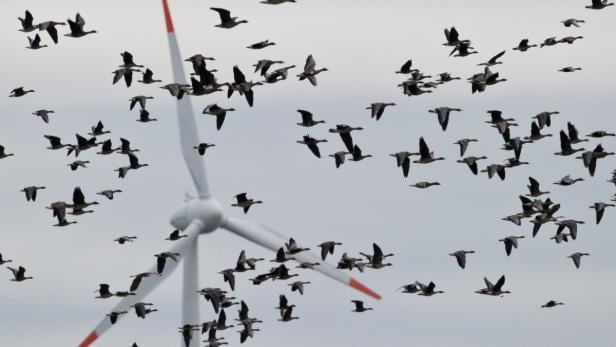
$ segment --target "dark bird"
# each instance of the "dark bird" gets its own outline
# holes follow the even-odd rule
[[[131,87],[133,72],[141,72],[141,70],[136,69],[129,67],[122,67],[112,72],[114,75],[113,80],[113,84],[115,84],[123,78],[127,87]]]
[[[120,316],[120,315],[125,314],[128,312],[126,311],[113,311],[106,315],[109,317],[111,324],[115,324]]]
[[[143,279],[148,277],[152,275],[159,275],[159,274],[151,272],[144,272],[130,277],[133,278],[129,290],[131,292],[135,292],[139,287]]]
[[[465,138],[457,141],[453,144],[456,144],[460,146],[460,156],[462,157],[466,153],[468,146],[471,142],[478,142],[478,140],[477,139]]]
[[[231,15],[230,11],[222,8],[217,8],[211,7],[210,9],[218,13],[220,18],[221,23],[214,26],[216,27],[228,29],[232,28],[240,24],[244,23],[248,23],[248,21],[246,20],[237,20],[237,17],[231,17]]]
[[[351,301],[355,306],[355,310],[354,308],[353,312],[360,312],[358,313],[364,312],[369,310],[373,310],[373,308],[371,308],[365,307],[363,301],[357,300],[353,300]]]
[[[213,147],[216,145],[214,144],[205,143],[201,143],[196,146],[193,147],[195,150],[196,148],[200,155],[205,155],[207,148]]]
[[[407,151],[402,151],[396,153],[390,154],[390,156],[395,157],[397,166],[402,168],[403,174],[404,177],[408,177],[409,172],[410,168],[410,157],[413,155],[418,155],[418,153],[411,153]]]
[[[353,161],[360,161],[366,158],[372,157],[372,155],[370,154],[365,154],[367,155],[362,154],[362,151],[359,146],[355,145],[354,145],[351,155],[352,157],[348,160]]]
[[[410,186],[421,189],[425,189],[431,187],[431,186],[440,185],[440,183],[438,182],[432,182],[422,181],[414,184],[411,184]]]
[[[420,137],[419,142],[419,151],[420,157],[419,159],[414,161],[414,163],[426,164],[431,163],[435,161],[441,160],[445,160],[445,158],[441,157],[435,157],[433,152],[431,152],[426,142],[423,137]]]
[[[505,53],[507,51],[501,51],[501,52],[494,56],[488,61],[483,63],[478,64],[478,66],[492,66],[500,64],[502,64],[503,63],[497,60],[502,57]]]
[[[33,17],[29,10],[26,10],[25,13],[24,18],[18,17],[18,19],[20,22],[22,28],[18,31],[25,32],[30,32],[36,29],[37,27],[38,26],[33,24]]]
[[[486,159],[488,158],[484,156],[478,157],[470,156],[456,161],[459,163],[466,163],[469,168],[474,175],[478,175],[478,168],[477,161]]]
[[[454,256],[460,268],[465,269],[466,263],[466,255],[475,253],[475,252],[471,250],[469,251],[463,250],[459,250],[449,254],[450,256]]]
[[[303,72],[297,75],[300,81],[306,79],[308,79],[313,86],[317,86],[317,82],[316,75],[329,69],[325,68],[316,69],[316,62],[311,54],[309,55],[306,60]]]
[[[41,118],[45,123],[49,123],[49,114],[54,113],[56,112],[52,110],[41,109],[34,112],[32,114]]]
[[[545,308],[552,308],[559,305],[563,305],[565,304],[561,302],[557,302],[553,300],[551,300],[544,304],[540,307]]]
[[[308,281],[297,281],[287,285],[291,286],[291,290],[292,292],[297,291],[302,295],[304,294],[304,285],[312,283]]]
[[[557,71],[569,73],[571,72],[580,71],[583,69],[580,67],[576,67],[569,66],[562,68]]]
[[[235,196],[236,200],[236,203],[232,204],[231,205],[231,206],[244,208],[243,209],[244,213],[247,214],[251,206],[255,204],[259,204],[264,203],[260,200],[248,199],[246,196],[247,193],[240,193]]]
[[[235,285],[235,280],[234,269],[226,269],[224,270],[219,272],[219,274],[222,274],[224,282],[228,282],[230,287],[232,291],[234,291]]]
[[[596,216],[596,224],[598,225],[602,219],[606,208],[609,207],[615,207],[616,205],[614,204],[599,202],[595,202],[590,208],[595,210]]]
[[[505,250],[508,257],[511,253],[513,248],[518,248],[518,240],[524,238],[524,236],[509,236],[499,240],[499,242],[503,242],[505,246]]]
[[[150,118],[150,114],[147,110],[143,109],[140,109],[140,114],[138,119],[135,120],[142,123],[149,123],[147,122],[157,121],[157,119],[155,118]]]
[[[11,267],[7,267],[12,273],[14,278],[10,280],[12,281],[17,282],[25,281],[23,280],[33,279],[33,277],[25,276],[26,269],[22,266],[18,266],[20,267],[17,269]]]
[[[320,152],[318,145],[318,143],[327,142],[327,140],[325,139],[317,139],[313,138],[308,135],[304,135],[302,140],[295,141],[298,143],[306,145],[315,156],[319,158],[321,157]]]
[[[520,50],[518,51],[524,52],[531,48],[536,47],[538,46],[534,44],[529,45],[529,41],[528,39],[524,39],[522,40],[521,40],[517,47],[514,47],[513,50]]]
[[[118,244],[122,245],[126,243],[129,243],[134,242],[135,238],[136,239],[138,238],[135,236],[122,236],[113,240],[115,241],[113,242],[118,242]]]
[[[444,46],[455,46],[460,42],[459,38],[459,34],[455,27],[451,27],[450,29],[446,28],[444,30],[445,37],[447,42],[443,43]]]
[[[410,59],[406,61],[396,73],[401,74],[409,74],[415,71],[419,71],[416,69],[411,69],[412,65],[412,59]]]
[[[598,10],[604,9],[606,7],[614,5],[614,3],[610,2],[607,1],[609,0],[591,0],[591,5],[586,6],[587,9],[591,9]]]
[[[495,296],[502,296],[505,294],[510,294],[510,291],[502,290],[503,285],[504,287],[505,281],[505,277],[503,274],[495,284],[493,284],[485,277],[484,276],[484,281],[486,285],[486,288],[485,288],[475,291],[475,293],[486,295]]]
[[[144,84],[149,84],[161,82],[161,80],[157,80],[153,79],[153,71],[150,69],[148,68],[143,72],[142,79],[137,81]]]
[[[3,258],[3,256],[0,252],[0,265],[4,265],[6,263],[12,262],[12,260],[11,259],[7,259]]]
[[[301,116],[302,120],[301,123],[296,124],[305,127],[311,127],[316,125],[320,123],[325,123],[325,121],[323,120],[314,120],[313,115],[311,112],[304,110],[299,110],[298,108],[297,112],[299,112]]]
[[[276,43],[274,42],[270,42],[269,40],[266,40],[251,44],[246,48],[250,49],[254,49],[256,50],[265,48],[269,46],[276,45]]]
[[[216,117],[216,124],[217,130],[220,130],[224,122],[225,118],[227,112],[231,112],[236,110],[233,108],[225,108],[221,107],[216,104],[211,104],[207,106],[206,106],[203,111],[202,113],[205,114],[211,115]]]
[[[420,282],[416,282],[419,288],[420,288],[420,292],[417,295],[429,297],[434,295],[437,294],[442,294],[445,292],[440,290],[435,290],[436,285],[435,283],[431,281],[428,285],[426,285]]]
[[[39,31],[47,31],[47,32],[52,39],[55,44],[59,43],[58,42],[58,34],[56,26],[59,25],[66,25],[66,23],[62,22],[48,21],[37,24],[37,27]]]
[[[572,259],[576,268],[579,268],[581,263],[581,258],[584,256],[588,256],[591,254],[587,253],[576,252],[568,256],[568,257]]]
[[[27,39],[28,37],[29,46],[28,46],[25,48],[36,50],[41,48],[48,47],[47,45],[41,45],[41,39],[39,34],[36,34],[34,38],[33,39],[28,36]]]
[[[581,181],[585,181],[584,180],[583,178],[577,178],[573,179],[570,175],[566,175],[558,181],[556,182],[554,182],[554,184],[564,186],[568,186],[572,185],[577,182]]]
[[[178,261],[176,257],[178,257],[181,255],[178,253],[168,252],[164,252],[162,253],[154,255],[157,259],[157,270],[158,274],[162,274],[163,273],[167,258],[168,259],[169,258],[175,261],[176,262]]]
[[[138,102],[141,108],[141,109],[145,109],[146,105],[146,101],[149,99],[153,99],[155,97],[149,96],[137,95],[139,96],[134,96],[129,99],[130,105],[129,109],[131,110],[135,107]]]
[[[441,107],[440,107],[427,111],[433,113],[437,115],[439,123],[440,124],[443,131],[445,131],[447,127],[449,120],[450,113],[453,111],[459,112],[463,110],[459,108]]]
[[[538,197],[544,194],[548,194],[551,192],[547,191],[541,191],[540,189],[540,185],[538,181],[532,177],[529,177],[529,181],[530,183],[527,187],[531,193],[526,195],[528,196],[535,197]]]
[[[373,103],[368,107],[365,108],[371,110],[371,118],[376,118],[377,122],[380,119],[384,112],[386,107],[390,106],[394,106],[397,104],[393,103],[389,103],[377,102],[378,103]]]
[[[570,26],[580,27],[579,23],[586,23],[584,22],[586,21],[573,18],[571,18],[561,21],[565,27],[572,27]]]
[[[332,254],[333,255],[335,247],[335,246],[340,245],[342,245],[342,243],[333,241],[326,241],[322,243],[317,246],[321,248],[321,256],[322,260],[325,260],[328,254]]]
[[[25,90],[24,87],[18,87],[16,88],[15,88],[10,92],[9,97],[21,97],[29,93],[31,93],[35,92],[35,91],[31,89],[29,90]]]
[[[176,229],[177,230],[172,231],[169,235],[165,240],[174,241],[176,241],[182,238],[189,237],[186,235],[180,235],[180,230]]]
[[[364,266],[375,269],[378,269],[393,265],[390,263],[383,263],[384,259],[385,259],[394,255],[394,253],[384,254],[381,248],[375,243],[373,243],[373,254],[368,254],[361,252],[359,253],[369,261]]]
[[[135,314],[136,312],[137,317],[144,319],[146,318],[146,315],[157,311],[157,309],[153,309],[147,308],[154,305],[151,303],[138,302],[136,304],[129,306],[135,309]]]
[[[561,150],[560,152],[556,152],[555,155],[568,156],[580,151],[584,151],[585,149],[584,148],[574,149],[572,148],[570,139],[567,135],[562,129],[560,132],[560,144]]]
[[[43,186],[30,186],[22,189],[23,190],[20,191],[25,193],[26,199],[28,201],[36,201],[37,195],[38,190],[45,189],[47,188]]]
[[[64,35],[70,37],[78,38],[97,32],[96,30],[84,31],[84,27],[86,23],[82,16],[78,13],[77,13],[74,21],[69,18],[67,21],[69,25],[71,32],[67,34]]]
[[[122,193],[122,190],[117,189],[113,190],[109,189],[110,190],[104,190],[96,193],[97,195],[101,195],[105,197],[110,200],[112,200],[114,199],[114,195],[118,193]]]

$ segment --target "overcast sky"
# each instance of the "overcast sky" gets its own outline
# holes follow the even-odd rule
[[[258,59],[270,58],[296,65],[290,76],[298,74],[308,53],[330,71],[318,75],[318,88],[296,78],[255,89],[255,107],[249,108],[242,97],[219,94],[192,98],[202,141],[216,144],[205,157],[212,194],[226,207],[243,191],[265,203],[252,208],[246,218],[267,225],[311,247],[329,239],[344,242],[330,261],[335,262],[342,253],[370,252],[372,241],[393,254],[394,267],[354,275],[384,296],[379,303],[315,273],[303,272],[301,277],[312,282],[302,298],[281,281],[254,286],[247,280],[257,273],[239,274],[235,296],[246,300],[253,315],[265,321],[248,346],[373,346],[377,345],[546,346],[606,345],[611,338],[616,311],[613,245],[616,241],[616,210],[608,210],[600,226],[594,226],[594,211],[587,207],[596,201],[607,202],[616,190],[606,181],[615,166],[613,156],[600,161],[592,180],[579,159],[553,156],[559,150],[558,133],[571,120],[583,135],[598,129],[614,131],[615,83],[613,35],[616,29],[615,8],[595,12],[584,8],[591,1],[395,1],[299,0],[294,4],[270,6],[253,1],[170,0],[182,56],[200,53],[217,58],[207,66],[216,69],[219,82],[232,79],[232,66],[238,64],[249,79],[258,80],[251,67]],[[99,283],[109,283],[114,291],[128,289],[131,275],[147,270],[155,261],[153,255],[169,248],[169,216],[194,190],[179,151],[174,99],[156,86],[112,84],[112,72],[121,62],[120,53],[126,50],[168,84],[173,81],[160,1],[8,1],[2,3],[0,36],[4,51],[0,72],[0,83],[6,92],[20,85],[37,91],[22,98],[6,98],[1,104],[0,144],[16,156],[0,161],[1,254],[26,267],[33,280],[20,283],[10,282],[10,271],[0,271],[0,346],[76,346],[117,302],[92,298]],[[454,142],[463,137],[476,137],[467,154],[490,157],[481,166],[504,161],[511,153],[500,150],[502,138],[484,122],[488,109],[499,109],[519,121],[513,136],[528,136],[532,116],[542,111],[561,111],[544,131],[555,136],[524,147],[522,158],[532,164],[509,170],[505,181],[472,175],[466,166],[455,162],[459,154]],[[181,274],[179,270],[147,298],[159,311],[141,321],[132,312],[97,341],[99,346],[167,346],[179,344]],[[90,149],[78,158],[93,161],[88,169],[71,172],[66,165],[73,160],[60,151],[49,151],[43,134],[60,135],[65,142],[74,142],[74,133],[85,134],[102,119],[115,146],[121,136],[131,140],[142,161],[150,165],[120,180],[112,170],[128,164],[124,155],[98,156]],[[576,241],[558,245],[549,240],[557,227],[544,225],[536,239],[529,238],[532,225],[526,221],[519,227],[499,219],[520,210],[518,195],[527,193],[528,175],[533,175],[562,207],[558,214],[584,221]],[[447,71],[464,78],[482,70],[476,65],[505,49],[504,64],[494,67],[508,82],[489,87],[484,94],[471,95],[469,84],[458,80],[442,86],[429,95],[407,98],[396,86],[403,78],[394,73],[408,58],[427,75]],[[223,230],[200,238],[200,286],[227,288],[218,271],[232,266],[243,248],[251,256],[271,258],[273,254]],[[78,39],[61,36],[69,30],[62,26],[59,44],[54,46],[46,32],[40,35],[47,48],[31,51],[16,19],[27,7],[36,21],[65,20],[79,11],[95,34]],[[339,122],[366,128],[353,134],[356,143],[372,158],[335,169],[332,157],[317,158],[295,141],[305,134],[330,140],[320,148],[324,155],[344,149],[341,140],[326,130]],[[70,201],[74,186],[81,186],[88,200],[99,200],[95,214],[78,217],[78,224],[58,229],[45,206],[56,200]],[[413,165],[407,179],[388,154],[403,150],[417,151],[419,136],[424,136],[431,149],[448,160],[428,165]],[[464,58],[448,57],[450,47],[443,47],[443,28],[453,26],[481,53]],[[524,37],[538,44],[544,37],[585,36],[574,44],[532,49],[525,53],[510,50]],[[396,293],[398,286],[416,281],[434,281],[445,294],[427,298]],[[491,298],[474,294],[486,276],[494,281],[504,273],[511,296]],[[128,98],[139,94],[155,96],[146,107],[158,123],[140,124],[137,110],[129,111]],[[214,28],[219,18],[210,6],[224,7],[249,22],[231,30]],[[200,115],[204,106],[213,102],[238,110],[228,115],[221,131],[216,131],[214,117]],[[296,307],[297,322],[278,323],[277,299],[283,292]],[[453,114],[445,133],[428,110],[440,106],[461,107],[463,112]],[[309,110],[328,123],[309,129],[299,128],[297,108]],[[377,123],[365,107],[376,101],[396,102]],[[506,257],[500,238],[510,235],[526,235],[511,257]],[[460,270],[448,252],[472,248],[466,270]],[[19,189],[32,185],[46,185],[35,203],[27,202]],[[587,180],[568,188],[551,185],[567,173]],[[566,256],[578,250],[591,253],[577,270]],[[351,313],[353,299],[361,299],[376,310],[362,314]],[[48,125],[30,113],[41,108],[56,110]],[[616,148],[614,137],[577,145],[590,149],[601,142],[608,151]],[[112,202],[94,194],[110,187],[124,190]],[[435,179],[443,185],[426,190],[411,188],[408,184]],[[278,44],[260,51],[247,50],[246,45],[266,39]],[[566,28],[559,22],[572,17],[587,20],[581,28]],[[136,243],[120,246],[111,240],[122,235],[138,235]],[[552,298],[567,305],[549,310],[538,308]],[[210,303],[202,302],[202,320],[214,318]],[[233,329],[222,334],[232,345],[240,342]],[[584,70],[566,75],[556,70],[571,65]],[[224,213],[244,218],[242,211],[228,206]],[[258,271],[266,271],[270,264],[259,263]]]

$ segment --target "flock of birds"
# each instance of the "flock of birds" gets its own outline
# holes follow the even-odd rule
[[[196,54],[186,59],[192,66],[191,85],[171,83],[160,86],[176,98],[205,95],[226,90],[228,99],[236,92],[252,107],[255,101],[254,87],[286,81],[289,72],[295,65],[273,68],[284,61],[263,59],[253,65],[261,81],[249,81],[237,65],[233,67],[233,81],[220,83],[206,64],[215,58]],[[507,170],[529,163],[522,160],[523,149],[553,135],[541,132],[550,126],[558,111],[545,111],[533,116],[528,136],[514,136],[511,128],[519,124],[499,110],[488,110],[489,118],[485,123],[496,129],[502,138],[502,149],[514,154],[503,163],[493,163],[480,170],[477,162],[488,159],[484,156],[465,156],[468,149],[478,139],[464,138],[454,142],[460,149],[460,158],[456,162],[467,165],[473,175],[485,172],[490,179],[496,176],[505,181]],[[522,211],[502,218],[519,226],[525,218],[532,223],[532,237],[536,236],[544,224],[555,223],[557,232],[550,239],[558,243],[576,240],[579,226],[583,221],[556,215],[562,205],[542,196],[549,195],[533,177],[529,177],[528,194],[520,195]],[[228,344],[216,334],[234,326],[227,324],[226,309],[239,304],[238,319],[242,343],[260,329],[253,327],[262,321],[249,315],[249,307],[243,300],[238,301],[222,288],[203,288],[200,292],[212,305],[218,318],[199,325],[186,325],[179,328],[187,347],[197,331],[207,336],[208,347]],[[122,138],[120,147],[114,147],[111,139],[98,140],[109,133],[100,120],[85,137],[76,133],[76,144],[63,143],[61,138],[53,135],[43,135],[49,142],[49,150],[66,150],[67,156],[74,155],[75,160],[67,164],[71,170],[86,169],[90,161],[77,159],[82,152],[97,148],[99,155],[123,154],[127,157],[129,164],[117,169],[118,177],[125,178],[129,172],[149,165],[140,162],[129,140]],[[593,178],[599,160],[614,154],[598,144],[591,150],[573,146],[594,138],[612,137],[616,135],[606,130],[595,130],[581,138],[575,125],[569,122],[566,129],[559,132],[560,150],[554,155],[577,156]],[[41,49],[48,46],[41,43],[41,32],[46,31],[54,44],[58,43],[58,26],[69,24],[70,31],[64,36],[78,38],[97,32],[84,30],[85,22],[80,13],[65,22],[47,21],[36,24],[31,13],[26,10],[24,18],[19,18],[22,32],[28,33],[38,30],[34,38],[28,37],[29,49]],[[407,60],[396,73],[409,77],[398,85],[409,97],[433,92],[438,86],[461,78],[444,72],[435,79],[414,68],[412,60]],[[270,262],[278,265],[249,279],[255,286],[269,280],[289,280],[297,276],[284,264],[309,248],[301,248],[292,237]],[[95,212],[90,209],[99,202],[87,200],[81,187],[74,187],[72,202],[56,201],[48,206],[57,222],[54,226],[65,227],[78,222],[66,219],[68,215],[77,216]],[[364,129],[344,124],[338,124],[327,131],[340,136],[343,149],[331,154],[336,168],[340,168],[347,160],[357,162],[370,157],[353,141],[352,132]],[[134,274],[128,290],[112,292],[108,283],[100,283],[96,298],[103,299],[133,295],[143,280],[161,274],[167,261],[175,261],[179,254],[165,252],[153,255],[157,258],[157,271]],[[434,154],[425,138],[420,137],[417,151],[401,151],[391,154],[404,177],[408,177],[412,164],[425,165],[446,159]],[[338,268],[349,270],[381,269],[393,265],[385,260],[394,254],[385,254],[375,242],[371,254],[360,253],[361,257],[354,257],[345,252],[338,262]],[[127,88],[131,86],[134,73],[143,73],[139,83],[149,85],[163,82],[155,79],[152,70],[136,63],[131,52],[121,52],[122,62],[113,72],[113,85],[123,80]],[[481,65],[484,70],[466,79],[473,93],[481,93],[491,86],[507,81],[490,69],[499,64],[507,51],[502,51]],[[235,265],[219,272],[231,291],[235,291],[236,275],[257,269],[257,263],[265,259],[248,257],[243,249]],[[469,39],[462,39],[454,26],[446,30],[444,46],[453,47],[449,56],[464,57],[477,53]],[[546,47],[561,44],[572,44],[583,36],[568,36],[563,38],[549,37],[539,44],[531,44],[524,38],[513,50],[524,52],[534,47]],[[428,296],[444,293],[431,281],[427,284],[416,281],[398,288],[404,293]],[[308,80],[311,85],[317,86],[317,76],[328,68],[318,68],[314,56],[308,55],[302,71],[296,75],[299,80]],[[505,278],[504,274],[494,283],[484,277],[485,287],[477,290],[478,295],[502,296],[511,292],[504,290]],[[139,95],[129,98],[129,110],[139,106],[139,123],[156,121],[145,108],[150,96]],[[203,114],[216,117],[216,130],[221,130],[226,116],[235,108],[211,104],[204,107]],[[298,319],[294,314],[294,308],[285,295],[280,295],[276,309],[280,314],[280,321],[287,322]],[[452,112],[463,112],[460,108],[443,106],[427,111],[435,114],[442,130],[446,132]],[[230,11],[220,8],[210,8],[220,16],[219,28],[230,29],[247,22],[231,16]],[[315,157],[322,158],[319,144],[328,141],[305,135],[296,142],[306,146]],[[374,102],[366,108],[374,120],[380,121],[387,107],[397,106],[390,102]],[[235,196],[236,203],[231,204],[247,213],[253,205],[263,203],[242,193]],[[301,127],[312,128],[326,122],[316,119],[310,111],[298,109]],[[512,235],[500,240],[508,257],[525,236]],[[157,310],[152,303],[140,302],[133,306],[136,316],[143,318]],[[333,241],[326,241],[318,245],[323,262],[342,243]],[[600,223],[607,208],[616,206],[612,203],[595,202],[589,207],[595,211],[595,224]],[[473,254],[474,250],[458,250],[449,254],[463,270],[467,265],[467,256]],[[23,266],[7,267],[13,274],[12,281],[19,282],[32,279]],[[47,187],[34,185],[21,189],[27,201],[36,201],[40,191]],[[298,280],[288,284],[291,291],[303,295],[310,282]],[[567,175],[553,184],[565,187],[584,180]],[[9,97],[20,98],[36,91],[23,87],[12,89]],[[48,124],[54,111],[42,109],[32,113]],[[111,188],[95,193],[110,200],[123,191]],[[577,252],[569,255],[576,269],[580,267],[582,258],[589,252]],[[598,10],[614,5],[606,1],[594,0],[587,8]],[[364,312],[372,309],[359,300],[352,300],[354,312]],[[264,49],[276,43],[267,40],[248,45],[248,49]],[[579,27],[585,20],[572,18],[561,21],[565,27]],[[439,186],[439,182],[421,181],[410,186],[421,189]],[[196,143],[193,148],[201,155],[216,144]],[[136,236],[124,235],[113,240],[123,245],[135,241]],[[172,242],[187,237],[175,229],[166,239]],[[127,311],[110,313],[108,317],[112,324]],[[296,269],[312,269],[320,263],[300,263]],[[295,0],[267,0],[262,3],[276,5]],[[564,303],[550,300],[541,307],[551,308]],[[0,159],[13,157],[0,145]],[[574,72],[582,68],[568,66],[557,71]],[[0,265],[13,262],[0,254]],[[616,184],[616,169],[609,182]]]

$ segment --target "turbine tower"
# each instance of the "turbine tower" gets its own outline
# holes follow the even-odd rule
[[[288,238],[267,227],[250,222],[230,217],[225,217],[220,203],[214,199],[210,195],[203,159],[193,148],[199,141],[192,105],[189,97],[177,100],[177,114],[181,151],[199,196],[184,203],[172,216],[170,222],[176,228],[183,231],[187,237],[176,242],[169,252],[179,253],[178,262],[167,261],[161,276],[146,277],[132,296],[125,297],[113,308],[112,312],[128,311],[132,305],[141,301],[173,272],[181,259],[183,264],[182,317],[181,325],[189,324],[194,325],[201,324],[199,313],[198,254],[198,236],[219,229],[224,229],[275,252],[286,244]],[[320,257],[310,252],[303,252],[293,255],[297,262],[321,263],[313,268],[326,276],[358,290],[376,299],[382,298],[378,294],[348,275],[329,264],[321,261]],[[171,58],[174,81],[185,85],[186,80],[181,57],[167,0],[162,0]],[[106,316],[79,345],[79,347],[88,347],[113,325]],[[197,347],[201,345],[199,338],[192,338],[189,347]],[[157,272],[156,265],[148,271]]]

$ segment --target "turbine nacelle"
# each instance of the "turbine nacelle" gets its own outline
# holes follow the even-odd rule
[[[171,216],[170,223],[176,228],[182,230],[186,229],[193,220],[198,220],[203,223],[202,234],[209,233],[219,228],[223,220],[223,212],[221,204],[217,200],[210,198],[206,199],[193,199],[186,202]]]

